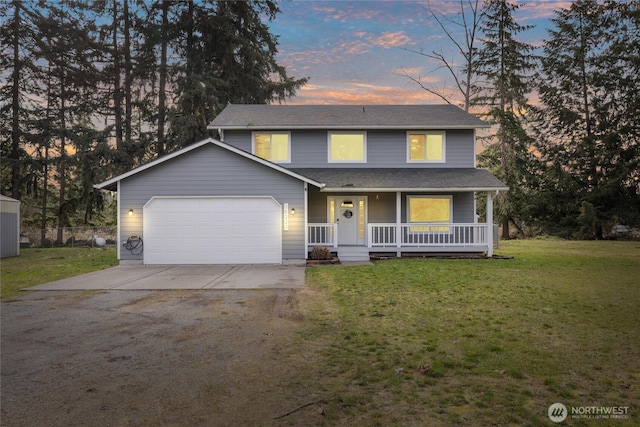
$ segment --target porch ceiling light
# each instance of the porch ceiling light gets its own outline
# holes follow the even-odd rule
[[[133,209],[129,209],[128,214],[128,216],[133,216],[134,212],[134,211]]]
[[[291,215],[295,215],[295,208],[292,208],[290,212]]]
[[[353,208],[354,206],[352,201],[350,200],[344,200],[341,205],[341,207],[346,208]]]

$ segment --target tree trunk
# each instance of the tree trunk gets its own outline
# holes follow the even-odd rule
[[[117,12],[118,0],[113,0],[113,49],[112,53],[113,57],[114,75],[114,115],[116,147],[118,152],[122,152],[123,148],[123,136],[122,113],[122,101],[123,97],[120,79],[121,72],[120,55],[118,47],[118,25],[119,21]]]
[[[160,65],[159,88],[158,122],[157,137],[157,156],[159,157],[163,155],[165,151],[165,131],[166,109],[166,92],[167,68],[168,26],[168,17],[169,1],[163,0],[162,3],[162,14],[161,37],[161,60]]]
[[[124,127],[125,143],[126,149],[129,154],[133,151],[132,122],[132,68],[131,53],[130,30],[130,20],[128,4],[128,0],[124,0],[123,3],[124,43],[123,47],[124,59],[124,85],[125,107],[125,120]],[[133,166],[130,157],[128,160],[128,167]]]
[[[63,229],[65,225],[65,215],[64,211],[65,207],[66,191],[66,147],[65,143],[66,135],[65,99],[62,95],[61,95],[60,99],[60,155],[58,168],[59,176],[59,196],[58,219],[57,239],[56,240],[59,245],[63,244]],[[61,79],[60,92],[61,94],[65,94],[65,81],[63,76]]]
[[[48,176],[49,172],[48,168],[49,154],[48,148],[46,145],[44,149],[43,172],[43,191],[41,213],[42,216],[41,221],[41,247],[45,247],[46,236],[47,220],[48,186]]]
[[[502,230],[501,239],[505,240],[509,240],[510,238],[510,231],[509,226],[510,228],[509,221],[509,217],[505,215],[502,220]]]
[[[19,200],[20,196],[20,118],[19,112],[20,110],[20,94],[19,87],[21,75],[21,65],[19,55],[20,39],[18,35],[20,23],[20,14],[21,2],[15,2],[15,7],[13,24],[13,66],[12,99],[12,112],[11,151],[10,155],[11,161],[11,189],[12,198]]]

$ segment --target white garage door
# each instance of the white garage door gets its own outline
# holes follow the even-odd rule
[[[282,263],[281,206],[271,197],[229,197],[175,198],[157,197],[151,199],[144,207],[144,219],[143,232],[145,264],[241,264]]]

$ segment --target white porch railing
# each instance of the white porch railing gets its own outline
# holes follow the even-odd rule
[[[318,246],[323,246],[338,247],[338,242],[337,223],[330,224],[322,223],[308,223],[308,244],[311,246],[317,245]]]
[[[459,223],[437,224],[430,223],[388,224],[368,224],[368,247],[416,247],[439,246],[485,246],[489,243],[487,237],[488,231],[487,224],[463,224]]]

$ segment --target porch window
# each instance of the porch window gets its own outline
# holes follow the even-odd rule
[[[279,133],[253,133],[253,153],[257,156],[266,160],[279,163],[290,163],[290,134],[287,132],[281,132]]]
[[[413,162],[425,163],[428,162],[445,162],[445,131],[429,131],[431,132],[415,133],[413,132],[407,133],[407,162]]]
[[[409,223],[452,223],[452,196],[407,196],[408,217]],[[421,225],[419,226],[411,226],[409,231],[416,232],[445,232],[449,231],[449,227],[440,225],[430,226]]]
[[[366,134],[363,132],[330,132],[328,139],[328,157],[329,163],[349,162],[354,163],[366,163]]]

